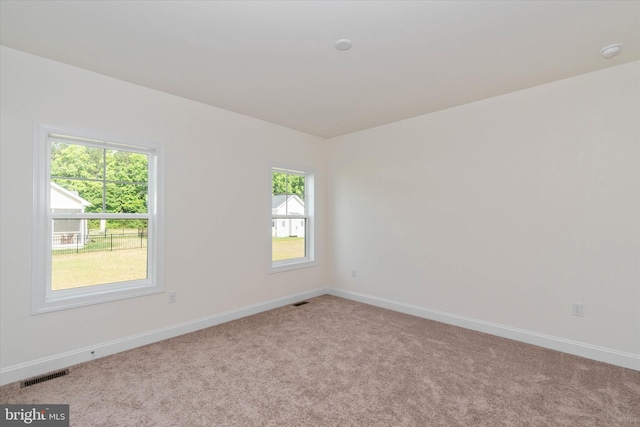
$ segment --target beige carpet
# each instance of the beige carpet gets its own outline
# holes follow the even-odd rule
[[[71,425],[80,426],[516,426],[640,426],[640,372],[630,370],[329,296],[321,296],[300,307],[288,306],[155,344],[72,367],[69,375],[22,389],[13,384],[0,388],[0,403],[70,403]]]

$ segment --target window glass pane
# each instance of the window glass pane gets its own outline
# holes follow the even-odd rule
[[[275,195],[282,194],[286,194],[286,174],[279,172],[274,171],[272,174],[272,194]]]
[[[106,213],[147,213],[147,199],[148,189],[147,185],[115,183],[108,183],[106,186]]]
[[[57,219],[53,222],[52,249],[52,291],[119,282],[146,279],[148,275],[147,268],[147,232],[148,220],[99,220]]]
[[[106,150],[106,180],[111,181],[129,183],[148,183],[148,155],[123,151],[111,150]]]
[[[291,183],[291,194],[297,195],[303,202],[305,199],[305,176],[299,175],[290,175],[289,179]]]
[[[74,209],[70,212],[86,212],[97,213],[102,212],[102,204],[103,184],[100,182],[69,179],[52,179],[51,192],[51,208],[53,212],[63,213],[59,209]]]
[[[300,258],[306,257],[305,230],[306,219],[286,219],[276,222],[276,226],[272,231],[272,261],[276,261]]]
[[[274,172],[272,174],[272,195],[287,194],[295,194],[304,200],[305,186],[305,175],[292,174],[283,172]]]
[[[298,195],[290,195],[287,197],[286,208],[286,215],[304,215],[305,211],[304,202]]]
[[[103,149],[89,146],[59,142],[54,139],[51,143],[51,177],[65,177],[91,179],[103,179]]]
[[[273,200],[272,207],[274,215],[304,215],[305,211],[304,207],[305,193],[305,175],[292,174],[281,172],[272,172],[272,194]]]

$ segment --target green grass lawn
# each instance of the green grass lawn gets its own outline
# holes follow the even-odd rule
[[[272,238],[272,260],[274,261],[298,258],[303,258],[305,255],[305,239],[302,237],[286,237],[284,238]]]
[[[56,255],[52,257],[52,290],[58,290],[123,281],[143,279],[147,277],[147,248],[138,248],[136,249],[123,249],[111,251],[105,251],[74,254]]]

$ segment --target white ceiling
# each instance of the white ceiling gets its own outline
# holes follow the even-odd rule
[[[3,45],[145,86],[323,137],[336,136],[640,59],[640,1],[124,1],[0,1],[0,41]],[[624,43],[620,56],[605,61],[599,54],[600,48],[616,42]],[[354,45],[348,52],[334,49],[336,39],[350,38]]]

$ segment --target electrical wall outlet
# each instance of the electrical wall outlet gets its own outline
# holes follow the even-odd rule
[[[352,269],[351,272],[351,277],[357,277],[357,271],[356,269]]]
[[[571,314],[574,316],[583,317],[584,313],[583,308],[583,304],[581,303],[572,303],[571,310]]]
[[[168,293],[168,302],[171,303],[175,303],[177,300],[177,295],[176,291],[173,291]]]

